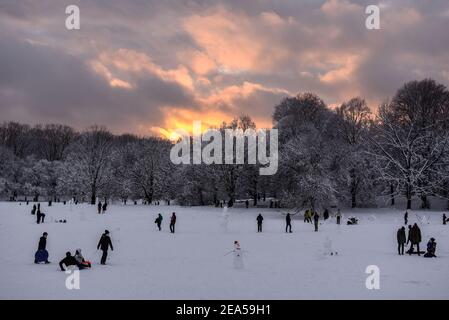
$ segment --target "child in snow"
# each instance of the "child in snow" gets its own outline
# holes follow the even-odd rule
[[[85,268],[85,266],[81,264],[78,263],[74,256],[72,256],[70,252],[66,252],[66,257],[59,262],[59,265],[61,269],[61,271],[66,271],[66,268],[73,265],[73,266],[77,266],[79,270],[81,270]],[[65,266],[65,269],[64,267]]]
[[[427,244],[427,251],[424,257],[428,258],[432,257],[436,257],[435,253],[436,251],[436,243],[434,238],[431,238]]]
[[[77,249],[74,257],[78,263],[78,265],[82,265],[85,268],[90,268],[91,266],[91,265],[90,261],[85,260],[81,252],[81,249]]]

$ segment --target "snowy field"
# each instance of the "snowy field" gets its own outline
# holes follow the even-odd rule
[[[436,237],[438,258],[431,259],[415,256],[397,256],[396,231],[403,221],[403,210],[379,209],[360,209],[355,212],[343,211],[344,218],[354,214],[360,218],[358,226],[336,225],[333,219],[321,223],[319,232],[313,232],[313,226],[302,222],[302,217],[294,216],[292,235],[284,232],[284,213],[275,209],[229,209],[227,230],[224,229],[222,208],[197,207],[110,205],[106,215],[97,215],[96,206],[84,205],[73,206],[56,204],[49,208],[44,202],[42,208],[47,215],[45,224],[37,225],[34,217],[30,213],[31,205],[1,202],[0,207],[0,299],[252,299],[449,299],[449,226],[442,225],[442,212],[412,211],[409,215],[410,222],[419,222],[423,234],[422,251],[430,237]],[[81,271],[80,290],[67,290],[65,284],[67,275],[59,269],[58,263],[69,249],[73,253],[76,248],[82,248],[85,257],[94,263],[92,269]],[[99,265],[101,253],[95,248],[104,229],[110,230],[115,251],[109,253],[108,266]],[[33,260],[39,238],[44,231],[49,233],[47,244],[51,265],[34,265]],[[365,286],[367,265],[377,265],[380,269],[380,290],[368,290]],[[243,270],[234,270],[232,254],[224,255],[233,249],[233,240],[239,240],[245,252]],[[331,238],[333,250],[338,251],[338,256],[324,256],[325,237]],[[176,235],[168,232],[169,216],[173,210],[177,213]],[[260,211],[264,216],[264,233],[256,233],[256,216]],[[162,232],[157,231],[154,219],[160,211],[164,217]],[[55,223],[55,219],[67,219],[67,224]]]

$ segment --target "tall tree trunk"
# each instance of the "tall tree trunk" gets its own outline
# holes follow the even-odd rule
[[[393,184],[390,184],[390,192],[391,202],[391,206],[394,206],[395,204],[394,189],[394,188]]]

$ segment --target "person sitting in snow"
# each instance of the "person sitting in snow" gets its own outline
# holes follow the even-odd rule
[[[427,244],[427,251],[424,257],[428,258],[432,257],[436,257],[435,253],[436,251],[436,243],[434,238],[431,238]]]
[[[84,266],[78,263],[74,256],[72,256],[70,252],[66,252],[66,257],[59,262],[59,265],[61,269],[61,271],[66,271],[66,268],[73,265],[73,266],[77,266],[79,270],[81,270],[85,268]],[[65,266],[65,269],[64,267]]]
[[[81,252],[81,249],[77,249],[74,257],[78,263],[78,265],[83,265],[83,267],[88,268],[92,267],[90,261],[85,260]]]
[[[348,217],[347,225],[357,225],[358,223],[358,219],[357,219],[354,217],[350,217],[349,219]]]

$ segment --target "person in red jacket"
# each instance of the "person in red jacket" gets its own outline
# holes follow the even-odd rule
[[[175,212],[173,212],[170,220],[170,231],[171,233],[175,233],[176,216]]]

